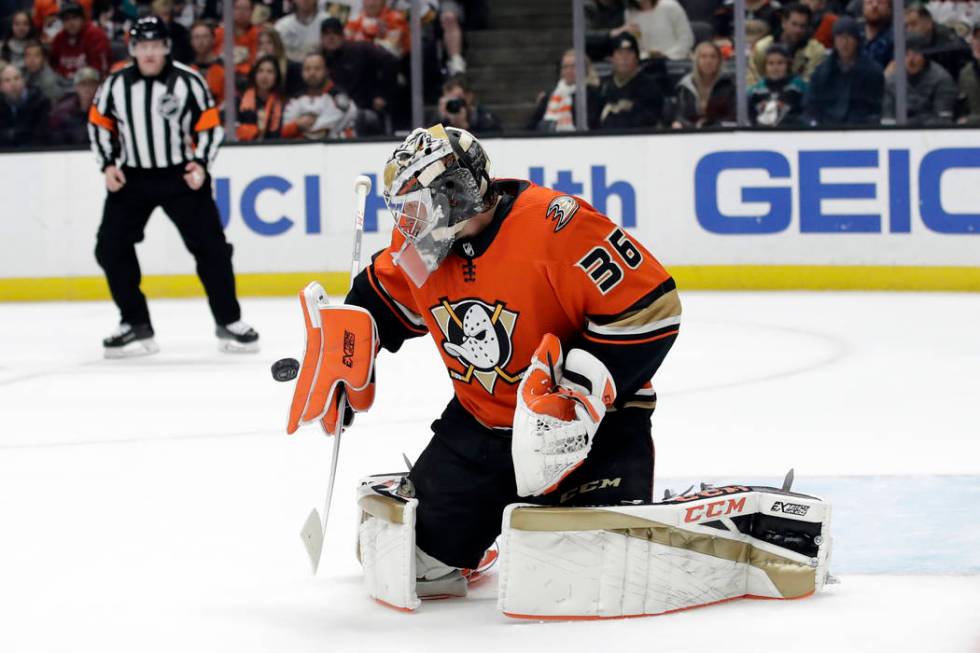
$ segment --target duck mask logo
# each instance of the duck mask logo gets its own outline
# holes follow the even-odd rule
[[[491,395],[498,378],[509,384],[518,383],[522,373],[510,374],[503,369],[509,362],[513,353],[512,336],[519,314],[505,309],[504,303],[498,302],[492,305],[477,299],[466,299],[451,303],[444,297],[440,304],[429,309],[445,338],[442,343],[443,350],[462,364],[466,372],[461,373],[451,369],[450,374],[454,380],[470,383],[475,379]]]

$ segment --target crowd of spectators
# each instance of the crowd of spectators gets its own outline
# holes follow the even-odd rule
[[[200,72],[222,110],[233,104],[237,115],[236,135],[239,140],[342,138],[396,133],[410,128],[409,0],[233,0],[232,61],[225,62],[219,0],[36,0],[0,19],[0,146],[86,143],[85,109],[103,78],[128,63],[127,30],[134,19],[151,12],[169,25],[172,59]],[[751,124],[763,127],[891,124],[896,118],[895,71],[902,65],[907,76],[907,118],[910,125],[980,124],[980,0],[908,3],[904,18],[907,54],[903,62],[894,62],[892,0],[808,0],[781,4],[779,0],[746,0],[747,105]],[[542,89],[525,124],[529,131],[573,131],[581,112],[591,130],[644,128],[685,129],[735,125],[739,101],[734,76],[733,0],[586,0],[586,107],[576,107],[576,53],[564,52],[553,87]],[[492,0],[422,0],[423,52],[427,121],[440,121],[484,134],[501,131],[501,124],[468,84],[463,29],[484,27]],[[235,95],[226,98],[226,75]]]
[[[108,74],[129,64],[127,27],[141,15],[157,14],[168,26],[172,59],[201,73],[222,112],[233,102],[237,115],[236,135],[240,140],[341,138],[393,133],[410,127],[409,57],[411,45],[408,17],[411,0],[236,0],[232,3],[233,41],[231,62],[225,60],[221,2],[214,0],[37,0],[31,5],[0,16],[0,146],[87,143],[85,116],[98,85]],[[452,117],[459,124],[479,125],[481,129],[499,130],[499,123],[479,106],[461,78],[467,67],[463,54],[463,29],[468,9],[477,23],[488,0],[422,0],[423,45],[430,98],[460,96],[471,116],[457,110]],[[234,97],[227,97],[226,78],[233,76]],[[441,111],[448,102],[439,100]]]
[[[746,0],[747,84],[749,119],[756,126],[824,126],[889,124],[895,121],[895,70],[903,62],[907,77],[907,123],[913,125],[978,124],[980,93],[980,3],[947,0],[925,4],[907,3],[904,19],[907,47],[906,61],[895,63],[892,0],[809,0],[782,4],[777,0]],[[589,83],[588,128],[695,128],[736,124],[734,4],[731,0],[589,0],[586,4],[586,52],[595,68],[607,73]],[[574,128],[567,123],[547,118],[539,106],[528,127],[543,130]],[[560,106],[562,97],[573,96],[574,83],[567,79],[550,95],[549,103]]]

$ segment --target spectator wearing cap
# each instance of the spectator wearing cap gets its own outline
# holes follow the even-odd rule
[[[233,61],[236,77],[244,82],[256,57],[259,28],[252,23],[253,0],[234,0],[233,7],[234,40],[233,55]],[[224,28],[222,24],[215,29],[215,55],[222,56],[224,43]]]
[[[918,35],[925,40],[926,48],[925,53],[928,59],[942,66],[950,75],[955,77],[963,67],[971,59],[970,46],[950,28],[935,22],[929,10],[924,5],[914,5],[906,9],[905,16],[905,25],[907,31]]]
[[[833,39],[832,28],[838,17],[831,9],[828,5],[827,0],[802,0],[802,3],[810,8],[812,12],[812,16],[811,23],[814,27],[813,38],[826,48],[831,49],[833,45]]]
[[[73,82],[74,92],[70,93],[61,99],[52,109],[49,124],[51,142],[56,144],[75,145],[85,145],[89,144],[88,125],[88,118],[91,105],[101,79],[99,72],[93,68],[86,67],[81,69],[75,74]]]
[[[94,68],[103,75],[108,72],[110,60],[110,44],[104,32],[98,27],[87,20],[81,6],[74,3],[66,3],[60,13],[63,24],[63,28],[53,40],[50,55],[50,61],[55,72],[70,81],[78,70],[84,67]]]
[[[302,76],[303,63],[290,60],[287,56],[281,36],[274,26],[266,25],[260,29],[258,40],[258,56],[267,55],[274,57],[278,64],[283,82],[285,98],[292,97],[302,92],[305,88]]]
[[[47,126],[50,109],[50,101],[35,87],[26,86],[20,70],[15,66],[8,63],[0,71],[0,147],[12,147],[44,144],[47,140]]]
[[[32,41],[25,48],[23,73],[27,87],[37,87],[50,102],[54,104],[69,91],[69,85],[66,80],[54,72],[47,60],[42,44],[37,41]]]
[[[32,20],[35,28],[39,34],[39,40],[47,46],[63,28],[63,20],[60,13],[64,3],[60,0],[33,0],[33,9]],[[78,5],[82,8],[86,20],[93,20],[93,0],[79,0]]]
[[[283,111],[284,107],[283,79],[278,63],[272,55],[260,55],[250,73],[248,85],[242,95],[237,111],[238,125],[236,132],[239,141],[248,141],[272,139],[281,137]]]
[[[494,115],[479,104],[476,95],[465,83],[461,77],[449,79],[443,86],[443,92],[438,102],[438,119],[429,122],[441,122],[446,125],[467,130],[479,135],[501,131],[500,123]]]
[[[642,73],[640,66],[640,51],[636,38],[626,31],[617,37],[612,56],[612,74],[602,79],[600,83],[598,129],[650,128],[660,126],[663,116],[663,98],[655,80]]]
[[[363,113],[364,126],[358,131],[370,133],[373,129],[388,133],[392,122],[392,106],[396,99],[398,88],[397,80],[399,60],[387,50],[366,41],[351,41],[346,38],[343,25],[337,18],[329,17],[321,23],[320,44],[333,81],[348,93]]]
[[[785,7],[781,25],[781,32],[778,39],[771,35],[761,38],[755,45],[749,60],[748,83],[753,84],[762,77],[766,57],[770,47],[775,43],[780,44],[791,55],[791,66],[790,75],[797,75],[804,81],[808,81],[816,68],[827,55],[826,48],[810,36],[811,31],[812,11],[808,6],[800,3],[794,3]]]
[[[642,55],[653,57],[664,57],[669,59],[680,60],[688,58],[694,43],[693,32],[684,10],[676,0],[630,0],[631,8],[626,9],[625,16],[627,24],[635,25],[639,30],[638,41]]]
[[[864,32],[863,51],[884,70],[893,59],[894,55],[894,35],[892,25],[892,11],[891,0],[863,0],[862,9]]]
[[[957,88],[953,79],[943,67],[927,59],[925,55],[927,43],[924,37],[914,32],[906,35],[906,49],[905,66],[907,74],[907,121],[909,125],[920,126],[945,125],[952,124],[954,108],[957,95]],[[894,75],[890,75],[886,81],[883,114],[886,119],[895,119],[895,84]]]
[[[533,131],[558,132],[575,131],[579,109],[576,105],[576,53],[573,48],[563,54],[559,67],[559,80],[550,94],[542,92],[539,96],[537,106],[526,126],[526,130]],[[585,60],[586,76],[586,102],[587,106],[586,121],[587,127],[594,129],[596,125],[598,104],[598,79],[589,60]]]
[[[861,49],[861,28],[857,21],[849,16],[843,15],[833,24],[834,50],[815,70],[807,87],[804,103],[804,111],[809,122],[820,125],[876,124],[880,121],[884,83],[884,78],[881,67]]]
[[[957,121],[961,124],[980,125],[980,21],[973,28],[972,32],[971,43],[972,60],[963,67],[959,74],[959,94],[963,102],[965,114]]]
[[[750,121],[754,125],[770,127],[795,125],[801,123],[803,98],[805,93],[805,83],[791,72],[792,58],[790,52],[782,45],[778,43],[769,46],[761,69],[763,74],[762,79],[748,90],[748,105]]]
[[[24,51],[28,43],[36,38],[28,11],[15,11],[10,18],[10,25],[8,36],[0,45],[0,58],[23,69]]]
[[[325,60],[320,52],[309,53],[304,59],[302,75],[306,87],[304,92],[290,101],[284,108],[282,134],[283,138],[304,138],[314,140],[321,140],[327,138],[348,138],[356,136],[357,107],[349,97],[334,85],[329,76]]]
[[[287,56],[291,61],[302,62],[304,56],[318,47],[320,42],[321,23],[329,16],[324,12],[317,9],[317,0],[295,0],[295,12],[284,16],[276,22],[275,27],[282,39]]]
[[[214,29],[210,23],[203,21],[195,21],[190,28],[190,42],[193,54],[193,58],[190,67],[199,73],[205,79],[209,89],[219,107],[223,106],[225,91],[224,87],[225,69],[221,58],[214,53]]]
[[[368,41],[384,48],[400,59],[410,51],[410,37],[407,21],[401,13],[392,9],[387,6],[386,0],[362,0],[362,12],[349,20],[346,26],[346,35],[348,39],[359,41]]]
[[[736,88],[732,79],[721,72],[722,56],[720,48],[710,40],[698,44],[693,54],[694,63],[693,70],[682,78],[677,85],[677,108],[672,127],[677,128],[707,127],[735,122],[735,100]]]

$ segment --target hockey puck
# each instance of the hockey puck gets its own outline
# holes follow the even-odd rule
[[[300,368],[299,362],[293,358],[282,358],[271,365],[271,372],[274,379],[279,382],[287,382],[296,378]]]

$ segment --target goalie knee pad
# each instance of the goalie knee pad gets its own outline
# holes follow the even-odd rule
[[[498,606],[508,616],[538,618],[602,618],[653,615],[744,597],[785,599],[805,597],[822,587],[827,577],[830,549],[830,505],[818,498],[771,488],[735,485],[704,490],[653,504],[579,508],[550,508],[513,504],[504,512]]]

